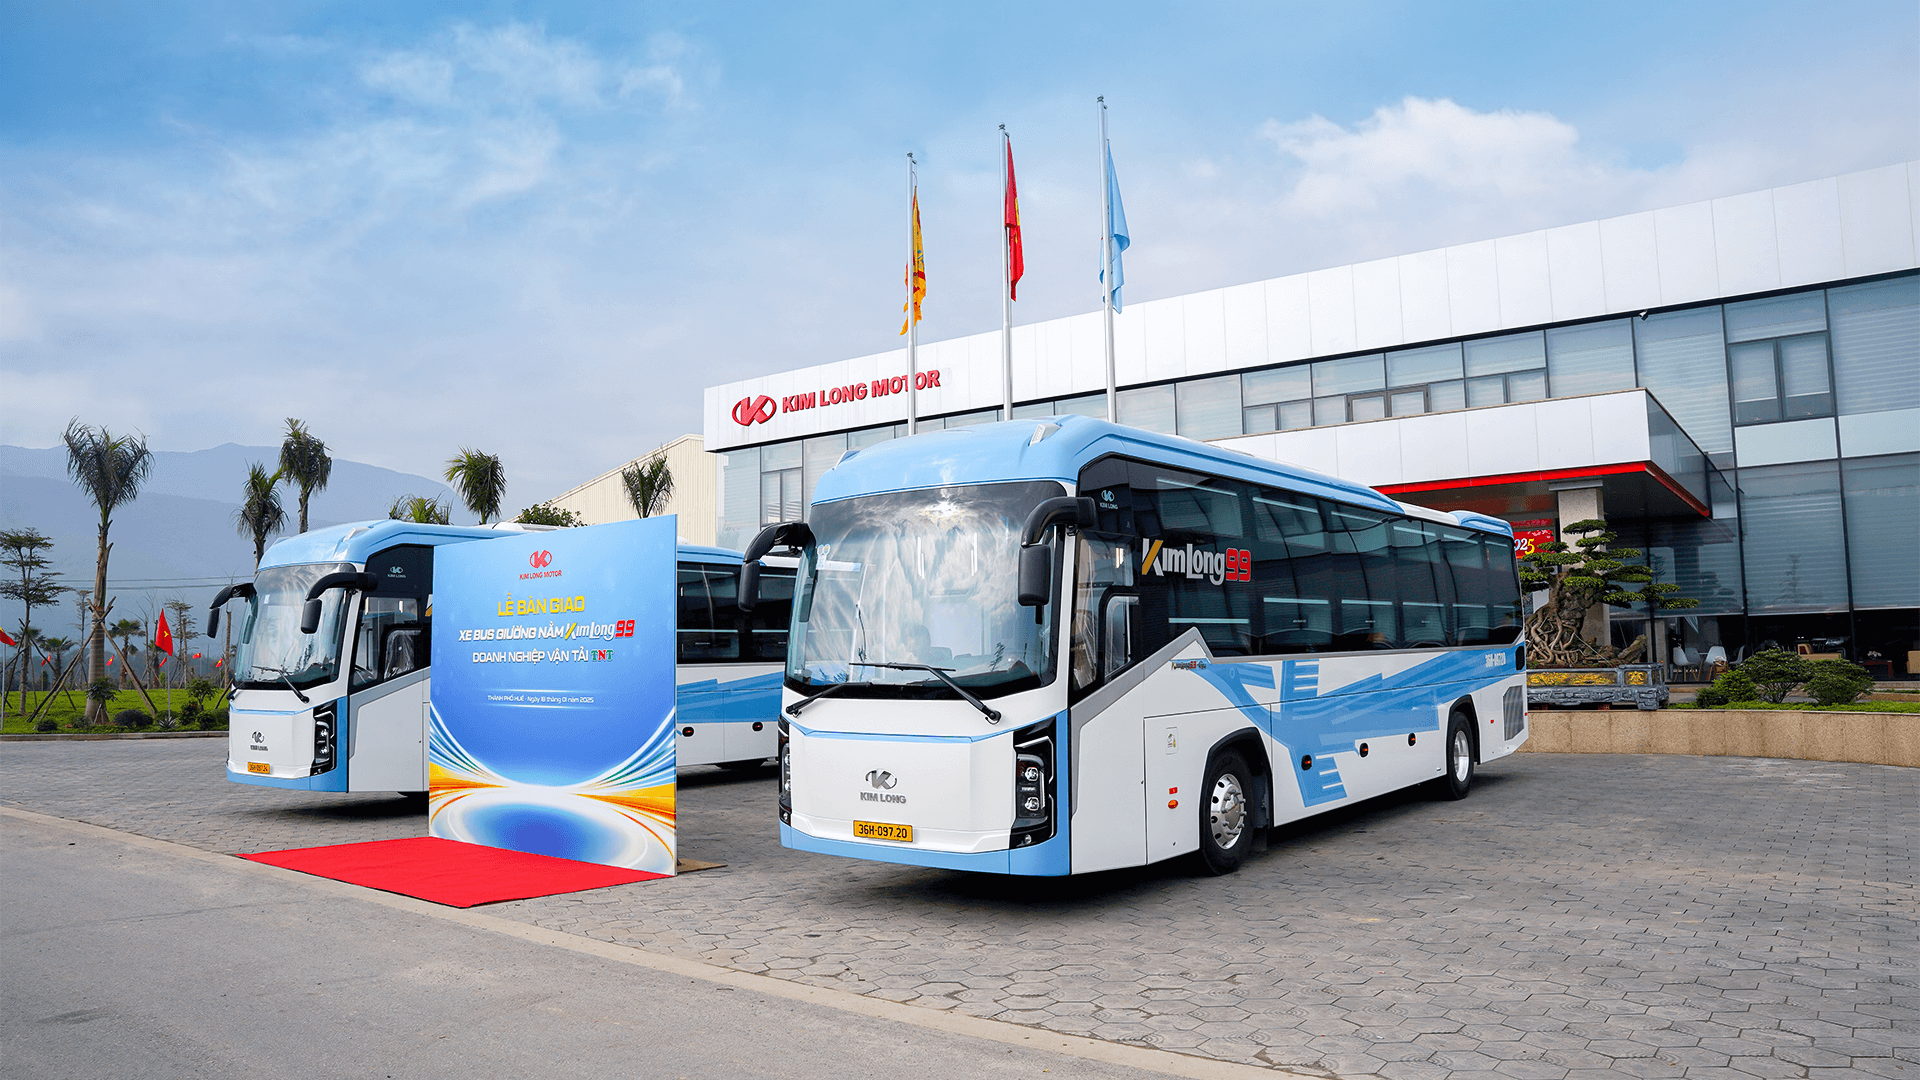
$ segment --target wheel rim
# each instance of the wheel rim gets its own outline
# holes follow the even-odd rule
[[[1463,730],[1455,730],[1453,737],[1453,774],[1456,782],[1464,784],[1470,776],[1472,765],[1471,748],[1467,733]]]
[[[1215,845],[1222,850],[1230,849],[1237,844],[1244,831],[1246,804],[1244,790],[1237,776],[1230,772],[1221,774],[1211,791],[1210,818],[1210,830]]]

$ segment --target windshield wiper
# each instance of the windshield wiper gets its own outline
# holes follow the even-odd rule
[[[276,676],[283,681],[303,704],[310,703],[310,699],[293,684],[287,672],[283,670],[262,667],[256,670]]]
[[[823,697],[828,696],[846,687],[848,683],[842,682],[831,684],[825,689],[811,697],[804,698],[786,707],[785,712],[790,716],[797,717],[804,708]]]
[[[967,702],[983,713],[991,724],[996,724],[1003,718],[1001,713],[985,704],[948,676],[946,672],[954,669],[945,669],[922,664],[852,661],[849,666],[864,666],[903,670],[914,670],[925,671],[932,674]]]

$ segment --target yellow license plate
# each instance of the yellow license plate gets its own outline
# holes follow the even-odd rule
[[[912,826],[903,824],[891,824],[856,820],[853,824],[855,838],[908,843],[912,841]]]
[[[249,762],[247,767],[248,773],[259,774],[270,774],[271,768],[268,763],[258,762]]]

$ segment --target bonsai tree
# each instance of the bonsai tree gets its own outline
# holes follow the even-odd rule
[[[1852,703],[1861,693],[1873,688],[1874,678],[1864,667],[1843,659],[1826,659],[1812,662],[1812,673],[1805,685],[1806,692],[1821,706]]]
[[[542,503],[522,510],[515,519],[516,523],[525,524],[548,525],[562,527],[576,527],[588,524],[572,510],[554,507],[550,504]]]
[[[1548,592],[1547,599],[1527,616],[1525,630],[1533,656],[1542,667],[1608,667],[1637,662],[1646,652],[1647,640],[1643,633],[1623,649],[1587,640],[1581,631],[1591,611],[1600,604],[1623,609],[1643,602],[1653,616],[1662,610],[1681,610],[1697,606],[1698,600],[1675,596],[1679,586],[1655,581],[1651,567],[1632,561],[1644,558],[1641,549],[1608,547],[1618,537],[1600,519],[1586,519],[1566,526],[1563,534],[1575,538],[1571,545],[1565,541],[1550,542],[1520,560],[1518,568],[1523,589]]]

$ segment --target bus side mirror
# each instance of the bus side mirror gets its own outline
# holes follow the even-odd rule
[[[1049,601],[1051,592],[1053,557],[1053,546],[1049,543],[1042,543],[1020,548],[1018,571],[1018,603],[1023,606],[1042,607]]]
[[[222,589],[211,602],[206,636],[210,638],[216,635],[220,619],[220,611],[229,600],[254,596],[254,586],[250,583],[238,583]]]
[[[781,546],[794,549],[802,549],[813,543],[814,537],[808,525],[801,521],[788,521],[766,526],[749,544],[743,553],[743,563],[740,572],[737,605],[743,612],[751,612],[757,603],[758,578],[760,570],[759,561],[774,548]]]
[[[220,616],[220,610],[217,606],[210,609],[208,622],[205,636],[211,638],[217,635]]]
[[[322,617],[323,605],[322,600],[316,597],[305,602],[300,627],[301,633],[310,635],[317,632]]]

